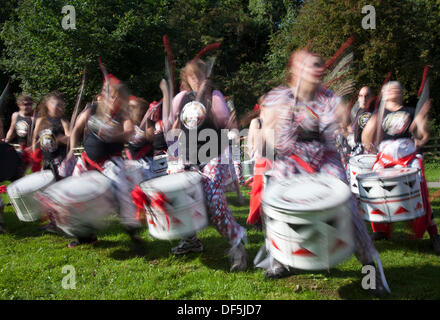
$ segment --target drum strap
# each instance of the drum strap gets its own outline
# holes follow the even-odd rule
[[[87,170],[93,170],[93,169],[97,170],[101,172],[103,171],[103,168],[97,163],[90,159],[87,155],[85,151],[84,150],[81,154],[81,158],[84,164],[87,168]]]
[[[309,164],[299,157],[294,154],[291,154],[289,157],[293,160],[307,172],[307,173],[312,174],[316,172]]]
[[[377,157],[375,163],[374,162],[373,167],[378,163],[381,167],[386,168],[390,168],[395,166],[398,165],[405,167],[407,167],[409,163],[415,159],[416,157],[416,153],[413,153],[407,156],[397,159],[395,159],[391,156],[381,152],[377,154]]]

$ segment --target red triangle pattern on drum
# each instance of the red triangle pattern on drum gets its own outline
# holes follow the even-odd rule
[[[183,224],[182,221],[181,221],[178,219],[174,217],[171,217],[171,222],[174,224]]]
[[[371,214],[386,216],[387,215],[380,210],[378,209],[371,211],[370,215]]]
[[[407,209],[401,206],[400,205],[399,209],[396,210],[394,214],[395,215],[407,213],[409,212]]]
[[[315,256],[315,254],[314,254],[308,250],[303,248],[299,249],[295,251],[292,251],[292,255],[297,255],[305,257],[310,256]]]
[[[193,218],[197,218],[201,219],[199,218],[204,218],[204,217],[200,212],[196,210],[193,214],[192,213]]]
[[[149,224],[154,225],[152,226],[156,226],[156,225],[152,219],[149,219]]]
[[[277,245],[274,241],[275,240],[271,239],[271,242],[274,247],[278,250],[281,251]]]
[[[366,211],[361,207],[360,206],[360,210],[359,210],[362,215],[366,214]]]
[[[352,174],[355,175],[358,173],[354,171],[353,172],[352,170]]]
[[[423,208],[422,204],[419,202],[418,201],[416,208],[416,209],[420,209]]]

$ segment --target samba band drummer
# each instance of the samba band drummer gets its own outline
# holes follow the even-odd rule
[[[341,100],[332,91],[321,86],[322,75],[324,71],[323,60],[317,55],[304,49],[294,52],[289,58],[286,81],[288,86],[280,86],[269,92],[264,100],[261,114],[263,118],[263,133],[266,143],[277,151],[272,174],[274,179],[283,179],[291,177],[296,174],[322,172],[333,176],[348,184],[346,174],[339,154],[335,145],[335,138],[339,128],[336,110]],[[380,259],[358,211],[356,200],[352,195],[351,200],[351,206],[355,243],[355,255],[363,265],[374,265],[375,257],[382,275],[376,277],[376,289],[370,292],[380,295],[384,294],[387,287],[380,263]],[[266,277],[275,278],[282,277],[292,273],[289,267],[285,266],[269,256],[269,264],[265,273]],[[271,130],[275,130],[275,140],[269,134]]]
[[[418,114],[414,114],[416,109],[402,106],[402,89],[400,83],[396,81],[386,83],[382,90],[382,94],[384,107],[384,112],[381,127],[381,137],[378,138],[377,148],[378,154],[377,159],[373,167],[373,172],[383,168],[402,167],[410,167],[419,169],[419,177],[421,184],[421,190],[425,215],[412,221],[412,227],[415,237],[419,238],[423,237],[424,232],[428,231],[434,251],[440,255],[440,239],[437,226],[434,220],[434,216],[428,198],[429,194],[424,173],[423,157],[418,151],[428,141],[429,133],[427,128],[428,114],[430,107],[430,101],[427,101]],[[378,115],[376,112],[368,122],[362,134],[362,141],[367,151],[372,152],[376,151],[374,145],[375,137],[377,130]],[[377,240],[391,237],[392,230],[390,223],[372,223],[373,232],[373,239]]]
[[[28,145],[30,138],[28,137],[32,137],[31,129],[32,123],[32,118],[31,114],[32,112],[33,100],[31,96],[27,95],[20,95],[17,99],[17,104],[20,111],[12,113],[11,124],[4,141],[8,143],[12,142],[15,137],[17,137],[17,141],[20,146],[20,150],[24,150]]]
[[[69,123],[62,117],[64,116],[65,104],[61,94],[56,91],[45,96],[42,103],[39,108],[40,117],[36,120],[35,129],[33,135],[33,142],[32,146],[34,154],[39,145],[43,154],[43,169],[51,170],[59,181],[58,169],[65,157],[67,152],[67,143],[70,134],[69,129]]]
[[[217,230],[230,244],[229,256],[231,261],[231,271],[245,270],[247,268],[246,251],[241,242],[246,238],[245,229],[238,224],[227,204],[223,186],[224,180],[228,174],[229,167],[227,159],[223,159],[221,145],[221,135],[222,129],[226,129],[229,117],[229,112],[224,97],[219,91],[212,88],[207,78],[207,66],[202,60],[191,60],[181,72],[181,78],[186,90],[177,94],[172,103],[172,109],[167,122],[164,123],[168,141],[170,129],[180,129],[181,136],[185,137],[185,145],[179,145],[179,156],[185,156],[184,163],[186,167],[193,166],[202,173],[202,186],[205,194],[210,222],[214,225]],[[189,252],[203,252],[203,246],[200,240],[195,236],[181,240],[178,246],[172,249],[173,254],[185,254]],[[200,159],[198,155],[206,140],[200,137],[204,129],[209,129],[216,132],[218,150],[210,150],[210,154],[206,155],[207,159]],[[173,146],[174,140],[169,145],[169,151]],[[198,139],[190,139],[194,134]],[[201,103],[195,101],[198,96]],[[164,88],[161,86],[165,98]],[[190,144],[191,140],[197,144]],[[226,142],[227,137],[223,137]]]
[[[136,218],[136,207],[132,202],[130,193],[133,187],[126,176],[122,153],[125,143],[132,137],[134,130],[133,125],[128,115],[128,109],[129,96],[127,87],[113,76],[109,75],[105,78],[103,89],[97,103],[93,103],[79,115],[72,133],[69,156],[73,157],[73,149],[81,132],[87,130],[83,151],[74,168],[72,175],[77,176],[90,170],[97,170],[103,173],[111,179],[115,189],[115,193],[119,206],[119,214],[123,225],[133,242],[142,243],[142,239],[135,235],[140,226],[140,222]],[[97,241],[96,235],[89,232],[77,235],[77,240],[70,243],[68,247],[72,248],[82,244],[93,243]],[[109,94],[107,97],[106,87],[108,83]]]

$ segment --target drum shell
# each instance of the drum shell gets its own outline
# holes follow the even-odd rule
[[[420,181],[418,173],[418,169],[413,169],[403,175],[380,177],[376,177],[372,174],[361,174],[357,176],[359,186],[360,198],[360,211],[364,220],[372,222],[387,223],[413,220],[426,214],[423,205],[423,201],[420,188]],[[382,169],[377,173],[385,172],[396,169]]]
[[[50,170],[45,170],[43,171],[34,173],[30,175],[21,178],[8,186],[7,191],[10,201],[13,205],[18,218],[22,221],[27,222],[31,222],[39,220],[45,210],[44,206],[34,197],[39,191],[43,191],[55,182],[55,178],[53,174]],[[20,192],[19,188],[21,184],[29,186],[29,179],[40,179],[39,186],[27,192]]]
[[[271,189],[281,183],[276,180],[269,182],[269,187],[264,191],[269,193],[263,197],[263,206],[267,248],[275,259],[284,264],[303,270],[326,270],[349,258],[354,250],[354,240],[352,216],[350,203],[351,199],[349,187],[343,184],[343,193],[348,195],[341,198],[341,202],[329,207],[318,210],[302,210],[288,209],[275,206],[276,201],[272,200],[268,203],[271,193]]]
[[[168,219],[163,211],[154,206],[146,206],[145,208],[147,213],[149,232],[152,237],[163,240],[180,239],[194,234],[208,225],[207,211],[202,187],[200,174],[193,172],[185,172],[172,175],[177,179],[185,179],[189,174],[192,179],[185,188],[179,189],[170,189],[166,182],[161,189],[156,185],[160,184],[159,179],[166,181],[169,176],[161,177],[143,183],[139,186],[151,200],[155,197],[157,192],[162,192],[168,200],[164,205],[164,207],[168,213]]]
[[[359,174],[368,173],[372,171],[372,168],[376,159],[376,155],[359,155],[354,157],[350,158],[349,165],[350,179],[350,183],[351,191],[357,196],[359,196],[359,190],[358,183],[356,177]]]
[[[130,183],[134,185],[138,185],[142,182],[145,181],[144,168],[142,164],[138,161],[132,160],[127,160],[123,162],[125,167],[125,172],[127,179]]]
[[[180,167],[178,160],[170,160],[172,161],[168,161],[168,165],[167,172],[169,174],[174,174],[179,172],[180,170],[181,165]]]
[[[58,182],[40,194],[41,198],[45,199],[46,206],[54,212],[56,222],[58,227],[71,236],[85,236],[89,235],[97,230],[104,228],[108,223],[108,219],[117,207],[115,201],[111,180],[99,173],[91,171],[84,174],[78,177],[70,177]],[[87,199],[81,199],[71,191],[79,184],[93,184],[95,193],[88,196]]]

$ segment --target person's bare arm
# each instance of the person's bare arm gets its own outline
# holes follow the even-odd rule
[[[16,123],[18,115],[18,114],[16,111],[12,116],[11,123],[10,127],[7,133],[5,140],[6,143],[8,143],[14,139],[16,133],[15,130]]]
[[[147,120],[145,126],[145,134],[147,139],[150,143],[153,142],[154,138],[155,127],[155,123],[152,120],[148,119]]]
[[[73,153],[73,149],[77,146],[79,138],[84,131],[85,127],[85,126],[90,115],[90,109],[87,109],[81,113],[80,114],[77,118],[74,126],[71,133],[70,132],[69,139],[70,139],[68,156],[70,157]]]
[[[38,133],[39,135],[42,119],[43,118],[38,118],[36,121],[35,128],[33,133],[32,146],[32,151],[35,152],[35,151],[39,145]]]
[[[378,146],[374,146],[374,141],[376,133],[377,127],[377,114],[373,114],[367,123],[363,130],[362,135],[362,143],[366,151],[370,153],[375,153],[376,151],[376,147]]]
[[[62,118],[61,123],[64,131],[64,135],[59,135],[56,139],[58,143],[66,144],[66,146],[68,141],[69,141],[70,132],[69,131],[69,122],[63,119]]]
[[[415,139],[415,144],[416,148],[419,148],[426,144],[429,138],[428,115],[431,108],[431,100],[428,100],[422,107],[411,125],[410,130],[413,134]]]
[[[277,141],[276,132],[277,122],[279,113],[277,111],[278,107],[264,107],[264,103],[261,108],[260,117],[262,121],[262,126],[261,130],[262,138],[260,139],[261,145],[259,144],[259,150],[257,150],[258,154],[261,155],[263,154],[263,148],[266,148],[266,152],[269,154],[274,155]]]

